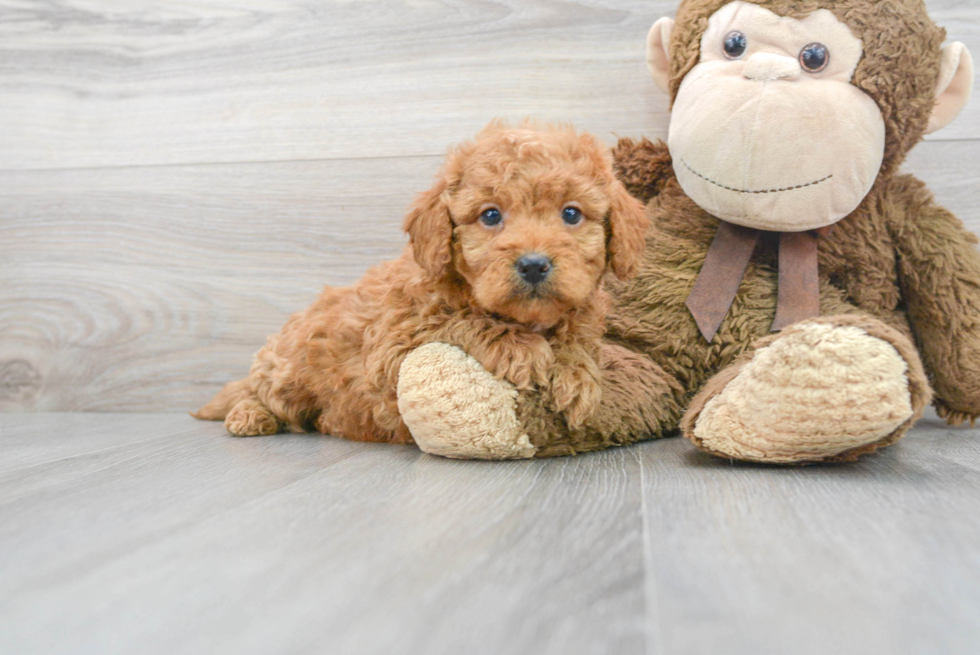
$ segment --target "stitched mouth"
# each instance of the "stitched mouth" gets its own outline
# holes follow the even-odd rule
[[[762,190],[755,190],[739,189],[728,186],[715,181],[703,175],[695,170],[685,161],[681,160],[684,165],[691,173],[715,186],[738,193],[749,194],[764,194],[777,193],[801,189],[818,185],[833,178],[833,173],[821,179],[804,184],[782,188]]]

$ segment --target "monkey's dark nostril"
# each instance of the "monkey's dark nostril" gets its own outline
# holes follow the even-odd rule
[[[538,254],[531,254],[523,256],[517,260],[516,265],[517,271],[523,280],[530,284],[538,284],[544,280],[548,275],[552,267],[552,262],[548,257]]]

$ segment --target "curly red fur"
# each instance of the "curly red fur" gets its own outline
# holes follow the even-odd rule
[[[601,376],[596,362],[608,304],[601,281],[608,270],[624,278],[636,272],[648,222],[644,209],[614,176],[608,149],[591,136],[566,128],[543,129],[511,128],[493,122],[475,140],[453,149],[433,188],[419,196],[404,223],[412,244],[399,259],[376,266],[351,288],[326,288],[314,304],[296,315],[258,353],[247,379],[231,383],[195,416],[202,419],[224,419],[229,432],[240,435],[271,434],[283,428],[318,431],[357,440],[411,443],[413,439],[397,412],[396,386],[403,357],[425,343],[438,341],[460,346],[491,372],[521,388],[548,388],[556,411],[564,412],[571,424],[579,425],[598,407]],[[516,260],[529,253],[545,255],[553,265],[545,282],[531,286],[516,273]],[[501,224],[489,227],[478,219],[488,205],[501,211]],[[564,223],[561,212],[572,205],[585,216],[577,226]]]

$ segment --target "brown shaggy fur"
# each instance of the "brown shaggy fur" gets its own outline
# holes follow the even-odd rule
[[[357,285],[347,288],[326,288],[313,306],[293,316],[257,355],[247,379],[230,383],[195,416],[202,419],[223,420],[230,433],[243,436],[273,434],[282,429],[319,431],[356,440],[412,443],[412,437],[398,414],[396,389],[399,367],[407,354],[424,343],[439,341],[462,347],[491,372],[525,390],[537,386],[548,388],[551,410],[561,413],[571,425],[579,425],[594,412],[600,397],[598,350],[608,303],[601,283],[607,269],[624,279],[636,272],[647,223],[642,204],[632,198],[614,175],[608,150],[591,136],[564,129],[511,128],[495,123],[486,128],[475,141],[453,149],[433,188],[419,197],[404,224],[412,243],[401,258],[371,269]],[[523,282],[515,270],[517,258],[530,253],[546,255],[554,265],[546,281],[534,288]],[[499,208],[504,218],[498,226],[487,227],[478,218],[489,207]],[[581,223],[570,227],[562,219],[562,210],[572,204],[585,215]]]
[[[798,16],[821,7],[831,10],[863,40],[866,51],[852,81],[878,102],[886,127],[886,154],[878,179],[860,207],[842,221],[819,244],[821,315],[834,324],[858,324],[869,333],[891,342],[907,362],[912,406],[917,416],[929,400],[930,382],[936,410],[952,424],[980,418],[980,260],[975,239],[955,216],[935,204],[931,191],[912,176],[894,174],[910,148],[922,138],[933,103],[944,31],[932,23],[921,0],[751,0],[781,15]],[[756,349],[769,343],[777,296],[777,236],[759,243],[731,309],[712,343],[705,342],[685,304],[720,222],[695,204],[678,185],[666,144],[623,139],[614,150],[615,168],[628,189],[647,204],[651,225],[639,275],[632,282],[610,285],[612,302],[606,338],[602,406],[584,426],[572,427],[550,409],[546,390],[518,395],[518,416],[541,456],[572,454],[677,433],[686,410],[690,412],[689,428],[699,408],[690,404],[698,392],[724,386],[728,367],[752,357]],[[700,40],[710,16],[730,0],[683,0],[671,38],[673,92],[698,60]],[[907,424],[878,443],[828,459],[845,460],[895,441],[908,428]]]

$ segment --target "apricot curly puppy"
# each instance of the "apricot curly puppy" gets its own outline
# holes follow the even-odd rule
[[[425,343],[442,342],[461,347],[493,374],[523,389],[538,385],[549,388],[556,408],[574,425],[582,424],[600,402],[599,370],[596,361],[608,302],[600,281],[608,269],[623,279],[637,272],[647,223],[644,209],[614,176],[608,149],[589,134],[579,134],[570,128],[535,129],[491,123],[474,141],[452,149],[434,187],[417,199],[404,224],[411,244],[400,258],[372,268],[356,286],[326,289],[311,307],[293,316],[257,355],[247,378],[229,384],[194,416],[201,419],[221,420],[234,436],[269,435],[286,428],[297,431],[314,430],[355,440],[414,443],[398,412],[396,390],[400,365],[407,354]]]

